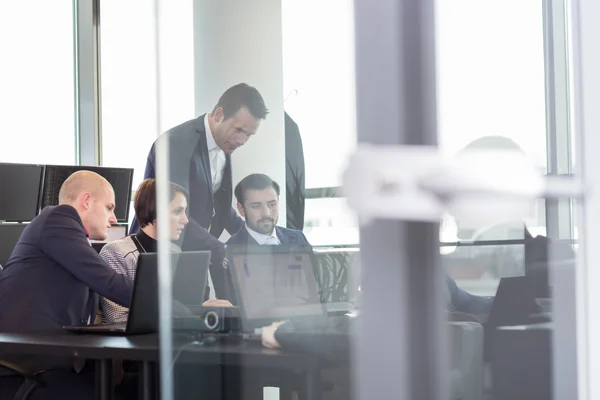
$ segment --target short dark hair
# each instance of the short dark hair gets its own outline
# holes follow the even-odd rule
[[[264,174],[252,174],[247,176],[238,183],[235,188],[234,192],[238,203],[243,204],[246,199],[246,195],[248,190],[262,190],[271,187],[273,187],[278,197],[280,193],[280,186],[268,176]]]
[[[219,106],[223,109],[224,119],[228,119],[237,113],[241,108],[246,107],[252,116],[257,119],[265,119],[269,111],[266,107],[264,100],[262,96],[257,89],[245,83],[241,83],[227,89],[221,96],[213,109],[213,114]]]
[[[142,228],[154,222],[157,217],[156,213],[157,207],[156,184],[156,180],[152,178],[147,178],[137,188],[134,199],[134,206],[135,214],[141,228]],[[170,185],[170,201],[172,201],[177,193],[182,193],[188,200],[188,191],[179,185],[171,182]]]

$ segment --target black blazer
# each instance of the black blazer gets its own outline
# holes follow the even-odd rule
[[[287,209],[286,226],[291,229],[303,230],[304,224],[305,202],[306,193],[305,182],[305,164],[303,150],[302,140],[297,123],[286,113],[284,113],[285,147],[286,169],[286,199]]]
[[[178,243],[184,251],[205,250],[210,250],[212,254],[210,272],[217,297],[226,299],[226,273],[221,266],[224,255],[224,246],[218,239],[223,230],[227,230],[230,234],[236,232],[243,223],[241,219],[232,208],[232,177],[230,156],[226,155],[226,164],[220,189],[212,196],[212,179],[206,139],[207,134],[204,123],[205,114],[177,126],[164,133],[154,142],[148,156],[144,178],[156,178],[156,161],[155,152],[157,143],[162,140],[168,140],[169,146],[169,176],[171,181],[185,188],[189,193],[188,205],[189,223]],[[130,233],[138,233],[139,225],[134,217]],[[213,217],[213,206],[215,214]]]
[[[73,207],[66,205],[46,207],[24,230],[0,276],[0,332],[23,332],[59,329],[66,325],[78,325],[93,322],[98,308],[98,294],[124,306],[129,306],[133,288],[133,281],[127,277],[117,273],[106,264],[91,246],[85,234],[81,219]]]
[[[289,229],[277,226],[275,231],[282,245],[307,245],[309,244],[304,234],[298,230]],[[227,244],[247,244],[256,245],[258,244],[254,238],[249,234],[245,226],[242,226],[227,242]]]
[[[236,232],[242,224],[242,221],[231,206],[233,193],[232,184],[231,161],[230,156],[226,155],[226,164],[220,189],[212,196],[212,179],[206,139],[207,134],[204,124],[205,114],[195,119],[188,121],[165,132],[155,141],[148,155],[144,178],[156,178],[156,160],[156,144],[161,140],[167,139],[169,144],[169,156],[170,180],[180,185],[189,191],[190,197],[188,204],[190,223],[200,226],[206,230],[210,229],[210,234],[217,239],[225,229],[231,234]],[[136,220],[132,224],[132,231],[138,231]],[[186,235],[198,236],[185,230]],[[213,206],[215,214],[213,218]]]

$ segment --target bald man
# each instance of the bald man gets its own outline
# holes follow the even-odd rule
[[[80,171],[71,175],[62,185],[59,195],[59,205],[45,207],[41,212],[24,230],[0,276],[0,332],[24,332],[58,330],[67,325],[80,325],[92,322],[97,311],[99,296],[103,296],[122,306],[129,306],[134,284],[131,279],[117,273],[107,265],[91,246],[88,239],[106,239],[111,224],[116,222],[114,192],[109,182],[99,175],[89,171]],[[46,365],[37,357],[20,358],[13,361],[26,368],[37,370],[57,366]],[[66,362],[60,365],[70,366],[73,362]],[[7,359],[1,355],[0,359]]]

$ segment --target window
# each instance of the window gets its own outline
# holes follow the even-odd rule
[[[2,51],[2,62],[0,66],[0,103],[4,111],[0,120],[0,162],[8,162],[50,164],[74,164],[76,160],[75,121],[74,52],[73,5],[71,1],[52,2],[45,0],[33,0],[25,2],[2,2],[0,6],[0,39]]]
[[[546,168],[546,129],[543,25],[541,1],[527,1],[511,0],[499,2],[488,0],[438,0],[437,29],[438,122],[440,147],[445,153],[454,154],[472,141],[485,136],[500,136],[511,139],[524,151],[543,172]]]
[[[303,143],[305,162],[305,184],[307,188],[340,187],[342,174],[348,157],[356,146],[355,107],[354,42],[353,5],[351,1],[341,0],[320,1],[316,0],[297,1],[293,0],[283,0],[282,5],[284,103],[285,110],[298,124]],[[344,198],[306,198],[304,233],[312,245],[358,244],[358,225],[353,214],[346,206]]]
[[[438,131],[440,150],[446,154],[453,155],[475,140],[482,140],[480,148],[496,149],[514,146],[520,149],[542,173],[546,173],[547,161],[543,18],[542,1],[438,0],[436,43],[437,49]],[[494,295],[499,277],[523,274],[523,244],[507,244],[490,246],[459,246],[456,251],[444,257],[445,264],[450,274],[459,280],[459,285],[476,294]],[[499,240],[524,239],[523,223],[512,223],[493,226],[465,226],[458,221],[457,237],[462,240]],[[545,234],[544,200],[535,202],[529,215],[523,219],[532,235]]]
[[[355,107],[354,44],[353,7],[351,1],[341,0],[320,1],[316,0],[284,0],[282,4],[283,24],[283,65],[285,109],[299,126],[304,148],[306,167],[306,188],[314,188],[340,186],[341,176],[348,156],[356,147]]]
[[[322,246],[355,245],[359,243],[358,223],[353,211],[347,206],[345,198],[315,198],[306,200],[305,213],[305,221],[304,232],[312,246]]]
[[[101,40],[102,162],[103,166],[134,168],[133,189],[137,188],[143,178],[148,151],[159,133],[188,120],[194,118],[194,82],[193,71],[194,65],[192,0],[174,2],[161,17],[161,39],[171,45],[162,46],[161,61],[161,76],[166,80],[161,87],[161,127],[157,126],[156,70],[155,27],[152,2],[141,0],[127,1],[103,0],[100,7],[101,31]],[[132,21],[136,22],[133,30]]]

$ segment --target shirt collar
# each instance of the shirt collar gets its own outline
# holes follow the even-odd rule
[[[272,234],[273,235],[267,235],[257,232],[253,230],[246,224],[245,223],[245,227],[248,232],[256,241],[259,245],[265,245],[268,238],[271,237],[275,237],[280,244],[281,242],[277,236],[276,229],[275,227]]]
[[[209,115],[208,112],[205,116],[204,120],[204,124],[206,133],[207,147],[208,151],[220,150],[214,139],[212,132],[211,133],[208,117],[209,119]]]
[[[84,226],[83,230],[84,228],[84,233],[88,242],[91,247],[92,245],[92,243],[89,237],[89,233],[87,229]]]

